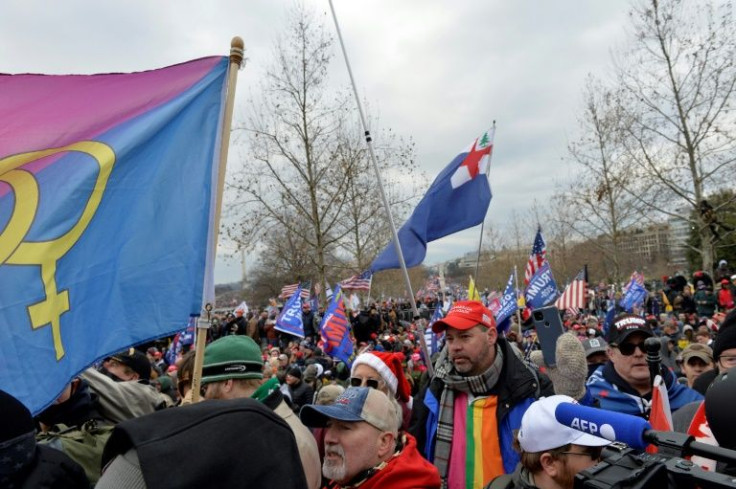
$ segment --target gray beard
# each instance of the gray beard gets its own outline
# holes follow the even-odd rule
[[[343,481],[346,475],[346,466],[343,448],[339,445],[330,445],[329,447],[325,446],[325,454],[332,452],[338,454],[341,458],[339,463],[335,463],[325,458],[322,468],[323,475],[328,479],[335,481]]]

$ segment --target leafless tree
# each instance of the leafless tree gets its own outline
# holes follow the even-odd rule
[[[731,2],[689,2],[677,0],[646,0],[633,9],[631,16],[634,33],[634,42],[617,60],[618,83],[622,90],[621,102],[624,139],[633,162],[632,172],[637,178],[622,182],[627,190],[648,207],[664,215],[688,219],[699,231],[702,243],[697,250],[701,257],[703,269],[713,271],[714,244],[718,237],[713,231],[712,221],[718,217],[718,209],[708,209],[707,196],[724,187],[732,188],[736,170],[736,118],[733,111],[736,82],[736,46],[735,27]]]
[[[622,254],[620,246],[622,234],[626,229],[639,223],[645,217],[644,206],[640,199],[626,190],[634,176],[632,172],[632,163],[622,139],[622,113],[617,92],[607,88],[590,76],[584,94],[584,108],[579,118],[579,137],[568,145],[568,153],[573,164],[572,179],[558,191],[555,197],[555,208],[562,212],[553,214],[553,219],[567,227],[573,235],[595,247],[605,258],[606,275],[615,282],[622,279]]]
[[[338,90],[328,84],[328,68],[333,54],[333,40],[320,20],[302,4],[294,6],[288,30],[275,47],[273,65],[268,69],[260,95],[249,103],[247,122],[238,129],[244,133],[247,146],[246,158],[230,183],[230,194],[236,196],[230,208],[228,236],[241,247],[254,248],[260,244],[264,259],[277,258],[293,275],[287,282],[296,281],[297,275],[324,283],[330,267],[346,268],[363,266],[374,247],[372,232],[378,217],[375,179],[369,176],[362,140],[354,129],[357,114],[347,92]],[[414,163],[411,144],[394,151],[389,140],[382,148],[383,165],[408,168]],[[397,187],[395,194],[400,194],[403,187]]]

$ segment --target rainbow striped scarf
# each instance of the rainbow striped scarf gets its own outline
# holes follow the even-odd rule
[[[434,456],[434,464],[439,470],[442,481],[442,487],[446,489],[449,470],[449,463],[452,450],[453,436],[455,417],[455,399],[456,391],[477,396],[486,395],[494,387],[498,380],[503,366],[503,352],[496,346],[496,355],[494,361],[490,367],[480,375],[471,377],[463,377],[455,372],[453,364],[447,357],[447,349],[443,350],[437,362],[436,376],[442,380],[444,385],[439,404],[439,418],[437,432],[437,438]]]

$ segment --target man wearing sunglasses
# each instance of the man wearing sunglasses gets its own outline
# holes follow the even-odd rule
[[[647,417],[650,411],[652,382],[646,357],[645,339],[653,336],[653,332],[644,319],[633,314],[621,314],[615,318],[608,332],[608,351],[609,361],[594,371],[587,383],[590,394],[599,401],[601,408],[623,413]],[[677,383],[674,374],[667,368],[662,369],[672,412],[691,402],[702,400],[702,395],[690,388]]]
[[[610,444],[609,440],[578,431],[557,422],[555,416],[555,409],[562,403],[577,403],[573,398],[563,395],[554,395],[534,402],[526,411],[521,421],[521,426],[515,437],[514,446],[521,454],[521,461],[513,474],[501,476],[488,485],[488,489],[573,489],[575,477],[578,473],[594,465],[599,461],[603,447]]]

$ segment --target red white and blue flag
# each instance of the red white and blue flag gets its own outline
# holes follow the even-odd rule
[[[340,285],[338,284],[326,311],[320,327],[321,342],[324,353],[329,356],[341,360],[350,368],[354,354],[354,343],[350,333],[350,322],[347,317],[342,291]]]
[[[525,270],[525,277],[524,282],[527,286],[534,275],[546,262],[546,244],[541,233],[541,227],[539,227],[536,234],[531,254],[530,255]]]
[[[484,220],[492,197],[487,172],[493,144],[494,129],[485,132],[472,143],[469,148],[459,154],[437,177],[410,217],[397,233],[407,268],[422,264],[426,254],[427,243],[479,224]],[[393,240],[379,255],[369,267],[372,272],[400,267]]]
[[[571,283],[566,288],[562,294],[555,303],[555,306],[560,310],[564,310],[568,309],[573,310],[576,315],[578,311],[586,307],[587,287],[585,269],[584,267],[575,277]]]
[[[347,290],[365,290],[367,291],[371,289],[372,273],[369,269],[359,274],[353,276],[341,282],[340,283],[341,288]]]
[[[663,379],[660,375],[657,375],[653,383],[651,398],[651,406],[649,422],[654,430],[663,431],[673,431],[673,423],[667,388]],[[658,453],[658,448],[654,445],[649,445],[646,450],[649,453]]]
[[[279,297],[286,299],[290,298],[291,296],[295,294],[297,290],[300,290],[300,295],[303,300],[308,300],[310,296],[311,281],[307,281],[307,282],[291,284],[283,286]]]

